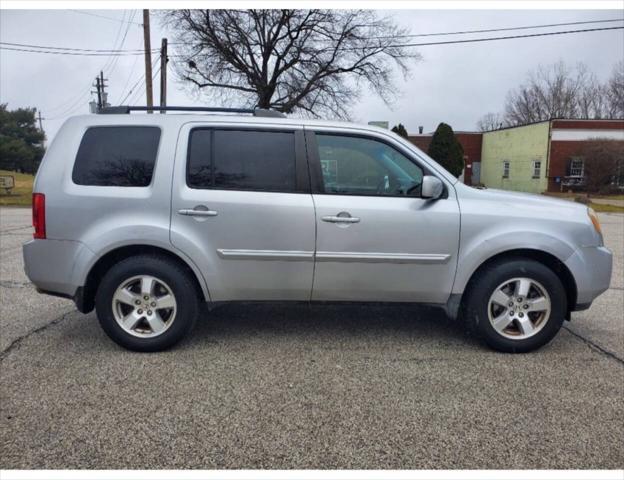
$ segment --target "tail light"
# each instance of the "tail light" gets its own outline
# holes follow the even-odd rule
[[[38,239],[46,239],[45,208],[45,195],[41,193],[33,193],[32,200],[32,221],[34,229],[34,233],[33,238]]]

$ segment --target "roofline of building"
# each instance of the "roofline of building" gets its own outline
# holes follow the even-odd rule
[[[408,133],[408,137],[426,137],[433,136],[435,132],[428,132],[430,133],[414,134]],[[475,135],[484,133],[485,132],[475,131],[455,131],[454,129],[454,134],[473,134]]]
[[[576,122],[580,121],[603,122],[624,121],[624,118],[605,118],[601,119],[587,118],[574,118],[552,117],[550,119],[532,122],[520,125],[511,126],[480,132],[484,134],[516,128],[520,128],[539,124],[548,122],[559,121],[563,121]]]
[[[532,122],[526,124],[504,127],[486,131],[454,131],[455,134],[486,134],[492,132],[494,132],[535,125],[548,122],[559,121],[576,122],[580,121],[603,122],[613,122],[624,121],[624,118],[605,118],[601,119],[587,118],[575,118],[553,117],[550,119]],[[408,137],[422,138],[431,137],[436,132],[431,132],[427,133],[408,133]]]

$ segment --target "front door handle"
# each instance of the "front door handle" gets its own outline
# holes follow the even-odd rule
[[[178,214],[187,216],[206,217],[213,217],[218,215],[218,211],[211,210],[206,207],[202,206],[198,206],[192,209],[182,209],[178,210]]]
[[[348,223],[350,224],[355,223],[359,223],[360,222],[360,218],[356,217],[346,216],[340,216],[340,214],[336,216],[323,216],[321,219],[326,222],[333,223]]]

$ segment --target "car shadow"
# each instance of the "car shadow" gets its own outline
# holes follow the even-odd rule
[[[363,336],[394,337],[398,335],[405,337],[424,338],[437,342],[473,344],[477,342],[462,322],[449,319],[441,309],[414,305],[370,304],[337,304],[277,303],[246,302],[240,303],[223,304],[211,309],[203,309],[189,343],[201,343],[207,339],[218,342],[222,340],[241,339],[247,337],[260,335],[283,336],[296,336],[305,341],[315,338],[332,336],[353,337]]]

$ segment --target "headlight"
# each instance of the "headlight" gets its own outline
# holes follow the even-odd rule
[[[598,218],[596,212],[591,208],[587,208],[587,213],[597,233],[602,236],[601,226]]]

